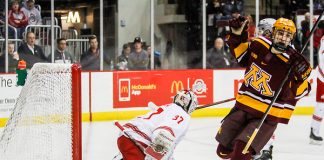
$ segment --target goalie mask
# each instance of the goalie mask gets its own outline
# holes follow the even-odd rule
[[[291,20],[284,18],[280,18],[274,23],[273,28],[272,38],[273,40],[273,47],[272,45],[271,51],[274,53],[284,53],[287,49],[288,45],[289,45],[292,43],[294,36],[296,32],[296,28],[294,22]]]
[[[186,113],[190,114],[194,111],[198,104],[197,96],[195,95],[193,91],[189,90],[180,90],[182,91],[178,91],[178,93],[174,96],[173,103],[174,103],[182,107]]]
[[[260,21],[258,25],[258,35],[262,35],[263,36],[268,37],[270,38],[271,36],[273,25],[274,24],[276,20],[272,18],[267,18],[260,20]]]

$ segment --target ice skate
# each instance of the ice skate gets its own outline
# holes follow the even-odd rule
[[[318,136],[314,134],[313,129],[314,128],[311,128],[310,139],[310,144],[319,145],[321,145],[323,142],[323,138],[322,137],[318,135]]]
[[[273,146],[271,145],[269,150],[263,150],[261,155],[254,159],[255,160],[272,160],[272,152]]]

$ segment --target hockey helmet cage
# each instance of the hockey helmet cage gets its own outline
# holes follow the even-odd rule
[[[193,91],[189,90],[181,90],[174,96],[173,103],[174,103],[183,108],[186,113],[190,114],[195,110],[198,105],[198,102],[197,97],[194,93]]]

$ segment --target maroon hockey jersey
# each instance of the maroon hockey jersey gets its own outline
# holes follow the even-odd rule
[[[229,39],[228,42],[232,55],[236,58],[238,62],[242,67],[246,68],[244,78],[245,82],[242,85],[236,97],[236,102],[235,107],[248,112],[258,117],[262,117],[287,73],[289,69],[290,65],[288,64],[289,60],[289,55],[285,53],[281,54],[275,54],[271,53],[270,49],[272,42],[264,37],[256,38],[250,42],[241,42],[241,36],[237,36],[232,34]],[[272,107],[267,117],[267,120],[283,123],[288,123],[295,108],[295,106],[298,100],[310,91],[310,85],[306,80],[303,82],[298,82],[295,80],[294,73],[291,73],[282,90]]]

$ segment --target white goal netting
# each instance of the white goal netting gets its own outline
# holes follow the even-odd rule
[[[12,113],[0,137],[0,160],[71,160],[73,156],[72,138],[73,134],[72,115],[72,73],[71,64],[48,64],[40,63],[35,65],[28,74],[25,86],[23,87]]]

